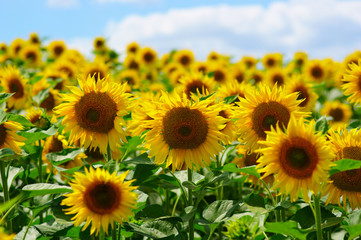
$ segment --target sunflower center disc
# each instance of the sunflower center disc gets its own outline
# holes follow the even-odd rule
[[[54,48],[54,52],[56,56],[60,56],[58,55],[62,54],[63,50],[64,50],[63,47],[59,46],[57,46]]]
[[[350,170],[336,173],[336,174],[331,175],[331,179],[333,180],[333,184],[338,188],[342,190],[351,191],[361,192],[361,169],[353,169],[355,170]],[[346,147],[342,149],[342,150],[338,155],[337,159],[347,158],[348,159],[361,160],[361,148],[359,147]]]
[[[267,60],[267,66],[272,67],[275,65],[275,60],[271,58]]]
[[[192,149],[196,148],[202,144],[206,139],[208,131],[208,125],[206,119],[200,111],[196,109],[191,110],[191,109],[183,107],[177,107],[179,108],[174,108],[167,113],[163,119],[163,124],[164,130],[163,134],[165,142],[172,148],[177,149]]]
[[[275,127],[277,122],[280,127],[287,125],[290,117],[290,114],[286,107],[281,104],[277,102],[269,102],[267,103],[262,103],[257,106],[252,115],[252,119],[254,131],[256,132],[259,137],[265,139],[266,135],[265,131],[269,131],[271,128],[271,126]]]
[[[93,132],[102,133],[108,133],[114,126],[114,121],[116,116],[117,110],[117,106],[115,102],[105,93],[100,93],[92,92],[84,95],[75,105],[75,114],[78,122],[81,127],[85,129]]]
[[[317,166],[319,158],[316,150],[312,143],[307,140],[300,137],[295,137],[282,143],[280,154],[280,162],[281,166],[286,173],[291,177],[300,179],[307,178],[311,177],[315,170]]]
[[[150,63],[153,61],[154,57],[152,53],[147,52],[146,54],[145,52],[144,58],[145,62]]]
[[[180,59],[180,63],[184,66],[188,66],[190,62],[190,58],[187,56],[182,56]]]
[[[299,94],[297,98],[297,100],[304,100],[298,105],[301,107],[303,107],[307,105],[308,99],[308,95],[307,90],[302,87],[300,87],[298,88],[294,91],[299,93]]]
[[[54,97],[50,92],[48,96],[49,97],[46,97],[40,105],[40,107],[41,107],[47,110],[47,111],[51,111],[55,106],[55,101]]]
[[[279,86],[284,85],[284,79],[282,75],[276,74],[273,78],[273,83],[277,83],[278,85]]]
[[[316,79],[322,78],[323,74],[323,70],[318,66],[316,66],[312,68],[311,73],[313,77],[318,78]]]
[[[2,147],[5,142],[6,138],[6,129],[2,123],[0,126],[0,147]]]
[[[344,115],[342,109],[337,108],[333,108],[335,109],[330,110],[329,115],[333,117],[333,121],[337,122],[342,121]]]
[[[186,91],[187,97],[190,98],[191,94],[192,93],[197,94],[197,90],[201,93],[202,93],[202,89],[207,89],[207,88],[202,82],[197,80],[198,81],[193,81],[192,83],[187,86]]]
[[[100,183],[98,182],[93,184],[93,186],[90,186],[88,190],[86,190],[85,195],[85,202],[88,208],[92,211],[98,214],[103,214],[112,213],[118,206],[120,202],[120,194],[119,189],[115,185],[108,183]]]
[[[20,98],[24,95],[24,90],[21,84],[18,79],[14,79],[9,82],[9,88],[12,94],[13,93],[15,94],[13,95],[11,96],[15,98],[17,98],[15,99]]]
[[[225,75],[222,71],[216,70],[214,73],[214,80],[218,82],[223,82],[225,79]]]

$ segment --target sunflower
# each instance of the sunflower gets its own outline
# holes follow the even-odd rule
[[[207,95],[213,92],[214,86],[215,85],[211,78],[199,72],[190,72],[192,73],[187,73],[179,79],[180,84],[178,86],[176,90],[179,93],[185,92],[188,98],[190,99],[192,94],[196,94]]]
[[[306,64],[303,71],[307,80],[312,81],[317,83],[321,83],[325,81],[327,79],[328,75],[328,70],[327,66],[324,61],[320,60],[311,60],[306,63]]]
[[[233,79],[224,84],[217,89],[217,93],[216,93],[220,98],[222,100],[226,99],[228,97],[234,96],[238,96],[231,102],[227,102],[230,103],[234,103],[240,100],[237,97],[244,98],[246,89],[248,91],[253,88],[253,86],[249,84],[242,82],[244,83],[239,83],[237,80]]]
[[[157,82],[158,78],[158,73],[157,69],[153,68],[154,69],[149,69],[145,70],[140,73],[140,79],[149,81],[150,82]]]
[[[7,47],[6,43],[0,43],[0,55],[6,55],[8,51],[8,45]]]
[[[235,79],[240,83],[248,81],[247,80],[247,76],[246,78],[247,73],[247,69],[244,65],[240,63],[235,63],[231,68],[231,76]]]
[[[26,139],[25,137],[19,136],[16,132],[23,129],[22,125],[19,123],[11,121],[8,120],[0,124],[0,149],[6,148],[10,148],[14,153],[18,154],[22,153],[21,152],[20,146],[23,146]]]
[[[139,88],[140,86],[140,79],[138,71],[131,69],[126,69],[122,71],[121,71],[118,76],[117,75],[116,81],[120,83],[125,83],[126,81],[128,85],[132,88]]]
[[[140,64],[137,58],[133,55],[126,55],[128,56],[124,59],[123,66],[128,69],[132,69],[138,71],[140,68]]]
[[[330,181],[325,187],[324,191],[324,195],[328,195],[326,202],[326,204],[331,203],[337,203],[341,206],[341,198],[343,203],[344,208],[347,209],[347,198],[349,202],[352,209],[361,208],[361,168],[359,169],[349,170],[336,173],[330,176]],[[349,131],[345,128],[338,131],[330,131],[330,138],[332,152],[336,155],[333,161],[336,161],[342,159],[348,159],[361,160],[361,131],[358,129],[353,129]]]
[[[334,129],[337,129],[341,127],[345,127],[348,125],[352,115],[352,107],[348,104],[342,103],[338,101],[331,101],[333,102],[326,101],[323,108],[319,110],[322,115],[331,116],[332,120],[328,122],[330,126]]]
[[[105,42],[105,38],[103,37],[96,37],[93,42],[93,46],[96,51],[101,51],[105,49],[106,47]]]
[[[49,128],[50,126],[50,122],[46,117],[45,113],[40,109],[32,107],[33,108],[28,109],[26,115],[26,119],[27,119],[38,128],[44,130]]]
[[[31,44],[40,45],[41,43],[41,42],[38,35],[35,33],[31,33],[29,37],[29,41]]]
[[[184,163],[191,169],[210,164],[211,158],[218,154],[223,148],[220,142],[223,136],[219,130],[224,127],[225,119],[218,114],[221,110],[219,104],[214,104],[208,99],[201,101],[194,95],[192,101],[188,99],[185,93],[182,95],[175,94],[171,96],[163,91],[160,100],[162,104],[159,104],[158,111],[151,110],[148,114],[154,120],[148,120],[146,127],[150,129],[146,134],[145,139],[145,146],[149,151],[149,157],[155,157],[155,163],[162,164],[166,161],[166,167],[172,164],[172,170],[180,169]]]
[[[173,61],[180,63],[184,68],[189,68],[194,61],[194,55],[192,51],[188,50],[179,50],[181,51],[177,51],[173,56]]]
[[[287,73],[283,68],[274,67],[266,71],[264,81],[267,84],[271,87],[275,85],[277,83],[278,86],[283,86],[289,81]]]
[[[237,128],[235,124],[235,121],[233,121],[232,117],[234,114],[234,107],[231,105],[226,104],[222,102],[223,103],[219,103],[222,110],[219,112],[219,116],[224,117],[222,118],[226,119],[225,127],[224,128],[220,130],[224,135],[224,137],[223,142],[226,144],[232,144],[232,142],[236,140],[237,136]]]
[[[220,54],[214,51],[212,51],[208,54],[207,59],[207,61],[210,62],[217,61],[221,59],[222,58]]]
[[[42,62],[40,49],[38,45],[32,44],[26,44],[21,50],[19,54],[20,54],[21,59],[22,59],[27,63],[32,66],[38,66]]]
[[[282,127],[287,125],[291,116],[293,115],[297,118],[309,116],[309,113],[303,112],[299,106],[299,102],[297,99],[297,93],[286,94],[283,89],[278,87],[275,85],[272,89],[265,85],[260,85],[259,90],[255,89],[251,89],[245,92],[245,98],[239,98],[240,102],[235,103],[239,106],[235,108],[235,114],[233,118],[238,119],[237,122],[241,136],[244,140],[246,148],[253,151],[259,147],[258,141],[266,139],[266,135],[265,131],[269,131],[273,127],[277,125],[282,128]]]
[[[61,101],[59,97],[59,91],[55,89],[51,88],[49,88],[49,91],[48,96],[43,99],[39,106],[40,107],[46,110],[46,111],[48,115],[52,115],[53,113],[53,109],[61,103]]]
[[[356,50],[356,51],[350,54],[344,59],[343,64],[345,68],[346,69],[351,70],[350,65],[354,64],[358,64],[359,59],[361,59],[361,52],[360,50]]]
[[[61,58],[57,60],[56,60],[54,64],[50,66],[49,67],[55,71],[61,72],[66,74],[66,76],[70,79],[74,79],[76,76],[78,71],[77,64],[76,64],[71,61],[65,59],[65,58]]]
[[[280,189],[280,192],[290,196],[290,201],[296,201],[301,190],[304,199],[309,203],[308,191],[310,190],[313,194],[317,194],[320,190],[321,184],[327,181],[328,172],[331,165],[331,161],[334,156],[330,150],[330,146],[321,132],[315,133],[314,128],[315,121],[311,121],[310,124],[306,124],[302,118],[295,118],[293,115],[290,119],[285,132],[278,126],[267,132],[267,136],[265,141],[259,141],[262,146],[257,152],[264,154],[256,161],[259,163],[257,166],[259,172],[264,173],[262,179],[272,174],[275,176],[275,183],[273,189]]]
[[[249,71],[247,76],[248,82],[252,83],[253,85],[257,85],[263,82],[264,80],[264,72],[260,70],[256,69],[253,69]]]
[[[74,192],[63,195],[66,197],[61,203],[61,205],[69,206],[69,208],[65,210],[67,214],[76,214],[72,219],[75,226],[78,226],[85,221],[86,222],[82,229],[84,231],[91,223],[91,229],[89,233],[98,235],[100,229],[102,228],[107,235],[110,224],[112,229],[114,228],[114,222],[119,222],[128,221],[129,217],[133,215],[132,210],[136,207],[137,195],[134,191],[138,187],[130,186],[130,184],[135,180],[124,182],[125,178],[129,172],[125,172],[117,176],[115,172],[111,174],[106,170],[98,168],[95,171],[92,167],[89,170],[85,168],[85,173],[76,172],[73,179],[70,184],[73,191]]]
[[[302,69],[307,62],[308,61],[308,57],[307,53],[303,52],[296,52],[294,55],[293,59],[294,65],[296,68],[301,69]]]
[[[175,87],[180,84],[180,79],[184,76],[188,74],[188,72],[183,69],[176,69],[176,70],[172,72],[169,76],[169,79],[172,86]]]
[[[82,77],[85,78],[89,75],[92,76],[94,76],[95,81],[98,81],[98,79],[102,79],[106,77],[108,75],[109,71],[109,66],[105,63],[103,59],[99,58],[96,58],[96,59],[94,62],[86,64],[81,72],[82,72]]]
[[[197,61],[193,63],[191,67],[191,71],[200,72],[203,74],[206,74],[208,71],[208,64],[205,62],[201,62]]]
[[[251,56],[243,56],[240,62],[247,68],[245,69],[251,69],[255,68],[258,62],[259,61],[255,58]]]
[[[1,84],[4,88],[4,92],[9,93],[15,93],[7,100],[7,104],[9,108],[14,108],[20,110],[26,108],[30,104],[29,97],[30,97],[26,79],[20,74],[20,70],[16,67],[9,65],[1,69],[0,70],[0,78]]]
[[[154,65],[157,61],[157,54],[152,48],[148,47],[143,47],[145,48],[140,49],[138,57],[139,58],[139,62],[146,66],[150,66]]]
[[[10,48],[10,56],[13,58],[15,58],[19,56],[20,51],[22,48],[26,43],[23,39],[20,38],[16,38],[18,39],[13,40],[10,45],[9,50]]]
[[[126,48],[126,51],[128,55],[133,54],[137,54],[140,48],[138,43],[136,42],[132,42],[128,44]]]
[[[171,62],[169,63],[162,69],[165,74],[169,77],[174,71],[180,70],[184,71],[184,70],[181,64],[177,62]]]
[[[271,53],[264,55],[262,59],[261,60],[263,65],[265,69],[270,69],[276,67],[282,67],[283,61],[283,57],[281,53]]]
[[[53,68],[45,68],[44,72],[43,73],[44,79],[50,81],[48,82],[57,81],[56,86],[55,84],[54,89],[61,91],[67,90],[66,89],[66,87],[72,85],[66,73],[59,70],[57,70]]]
[[[67,94],[61,94],[61,98],[65,101],[54,109],[55,113],[61,116],[64,116],[63,123],[65,126],[64,131],[70,131],[69,143],[72,144],[79,139],[81,146],[94,148],[99,146],[101,152],[105,154],[109,143],[111,150],[115,150],[120,144],[122,139],[126,143],[125,133],[122,127],[126,124],[122,117],[128,113],[129,105],[129,94],[125,92],[126,84],[120,84],[108,81],[108,78],[100,79],[96,82],[93,76],[88,76],[87,80],[79,78],[78,82],[81,88],[73,87],[69,87],[71,93]]]
[[[230,77],[230,75],[227,67],[222,64],[214,63],[216,64],[211,64],[209,70],[212,74],[213,72],[213,77],[214,81],[220,84],[223,84],[227,82]]]
[[[51,42],[50,43],[47,47],[48,52],[50,53],[50,57],[53,58],[57,58],[61,56],[66,50],[66,46],[64,42],[64,41],[59,40],[55,40]]]
[[[344,95],[349,95],[347,99],[350,103],[357,104],[361,103],[361,58],[360,60],[359,58],[358,63],[359,64],[353,63],[349,65],[350,70],[346,70],[346,74],[344,75],[343,76],[343,81],[346,82],[342,85],[342,89],[344,90]]]
[[[303,108],[304,111],[310,111],[314,110],[315,105],[318,98],[318,96],[315,92],[312,87],[314,85],[310,82],[307,82],[302,75],[297,74],[293,74],[285,86],[285,92],[290,94],[294,92],[298,93],[298,95],[297,100],[301,100],[302,102],[298,105]]]

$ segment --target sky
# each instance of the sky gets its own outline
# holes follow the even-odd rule
[[[127,45],[134,40],[144,47],[148,46],[156,50],[160,56],[172,50],[191,49],[198,60],[204,60],[212,50],[230,56],[236,61],[245,55],[249,55],[260,58],[267,53],[279,52],[290,59],[296,51],[304,51],[312,58],[332,58],[337,61],[342,61],[348,54],[361,49],[361,1],[357,0],[217,0],[30,0],[15,0],[7,1],[3,0],[0,18],[0,42],[10,43],[16,38],[27,38],[31,32],[35,32],[42,38],[47,39],[45,43],[54,40],[64,40],[69,48],[77,49],[87,56],[91,56],[92,43],[94,38],[100,36],[105,37],[109,47],[123,54]]]

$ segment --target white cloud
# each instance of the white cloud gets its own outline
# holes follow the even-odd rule
[[[87,38],[75,38],[68,41],[67,42],[67,47],[70,49],[75,49],[79,51],[81,53],[87,58],[90,58],[93,47],[93,39]]]
[[[78,0],[46,0],[47,5],[54,8],[68,8],[76,6],[79,4]]]
[[[127,44],[132,41],[136,41],[143,46],[150,46],[157,50],[160,55],[175,49],[192,49],[199,60],[205,59],[209,52],[213,50],[225,54],[232,55],[236,61],[243,55],[252,55],[260,57],[269,52],[280,52],[285,54],[286,58],[292,57],[293,53],[300,50],[308,53],[311,58],[323,58],[330,57],[340,61],[347,55],[357,49],[361,49],[361,16],[358,11],[361,7],[361,2],[349,0],[340,1],[334,0],[306,0],[302,1],[292,0],[286,2],[274,2],[265,7],[258,5],[229,6],[225,5],[191,8],[187,9],[173,9],[163,13],[153,13],[146,16],[131,15],[118,22],[112,20],[107,24],[104,35],[107,37],[109,46],[119,51],[123,52]]]
[[[95,2],[103,4],[106,3],[123,3],[138,4],[147,5],[157,3],[161,1],[162,0],[95,0]]]

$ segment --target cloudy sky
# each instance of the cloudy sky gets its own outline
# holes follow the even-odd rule
[[[285,58],[291,58],[296,51],[306,51],[311,58],[323,58],[330,57],[341,62],[345,56],[361,48],[361,1],[357,0],[225,0],[71,0],[12,0],[2,2],[2,12],[0,16],[0,41],[8,43],[18,37],[27,38],[31,32],[37,32],[42,37],[52,40],[63,40],[72,48],[76,48],[88,55],[91,50],[93,39],[98,36],[102,36],[106,38],[110,47],[123,53],[127,44],[132,41],[136,41],[142,46],[149,46],[155,49],[161,55],[174,49],[188,49],[193,50],[198,60],[204,60],[210,51],[216,51],[223,54],[231,55],[236,61],[244,55],[252,55],[256,57],[262,57],[265,53],[280,52],[284,54]]]

